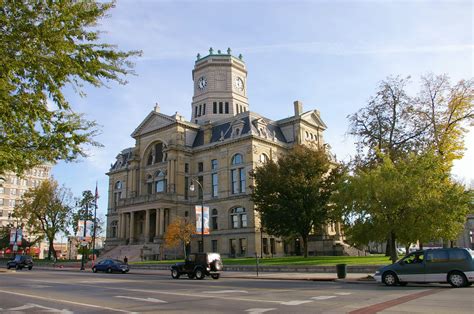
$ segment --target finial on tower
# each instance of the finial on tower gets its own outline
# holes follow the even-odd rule
[[[158,103],[156,102],[155,104],[154,111],[158,113],[160,112],[160,108]]]
[[[200,60],[201,56],[199,52],[197,55],[197,60]]]
[[[240,53],[238,57],[241,61],[243,58],[242,53],[241,55]]]
[[[213,49],[214,48],[210,47],[209,52],[210,55],[214,54],[213,53]]]
[[[230,46],[227,50],[227,54],[230,55],[231,54],[231,50]]]

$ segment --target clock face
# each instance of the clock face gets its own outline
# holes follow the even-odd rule
[[[239,77],[238,76],[235,80],[235,86],[238,90],[243,91],[244,87],[244,83],[242,79]]]
[[[198,85],[199,89],[203,90],[207,85],[207,80],[204,76],[202,77],[198,80]]]

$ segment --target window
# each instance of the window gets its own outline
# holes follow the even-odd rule
[[[160,171],[158,171],[155,176],[155,192],[158,193],[165,192],[166,188],[166,177],[164,172]]]
[[[268,162],[269,158],[266,154],[262,153],[260,156],[260,158],[259,158],[261,163],[265,163]]]
[[[116,238],[117,236],[117,229],[118,223],[117,221],[113,221],[111,224],[111,236],[112,238]]]
[[[203,162],[199,162],[198,165],[198,172],[203,172],[204,168],[203,170]]]
[[[4,199],[1,199],[0,197],[0,205],[4,205]]]
[[[263,252],[264,254],[268,254],[268,240],[267,238],[263,238],[262,242],[263,248]]]
[[[201,116],[202,114],[202,105],[199,105],[199,109],[198,116]]]
[[[434,251],[429,251],[427,254],[427,261],[433,262],[434,263],[443,262],[447,262],[448,260],[448,251],[446,250],[432,250]]]
[[[246,255],[247,247],[247,239],[243,238],[240,238],[239,241],[239,253],[242,255]]]
[[[212,186],[212,197],[217,197],[218,195],[218,175],[217,173],[213,173],[211,176]]]
[[[216,114],[217,114],[217,102],[213,102],[213,113]]]
[[[218,162],[217,159],[213,159],[212,161],[211,159],[211,170],[217,170],[218,166]]]
[[[4,193],[4,187],[0,187],[0,193]]]
[[[159,144],[155,144],[155,163],[162,162],[163,160],[163,144],[161,143],[157,143]]]
[[[243,161],[243,156],[240,154],[235,154],[232,159],[232,165],[237,165],[242,163]]]
[[[121,181],[117,181],[115,184],[115,186],[114,186],[116,190],[118,190],[122,189],[122,183]]]
[[[467,252],[463,250],[458,249],[454,249],[449,251],[449,260],[453,262],[460,262],[464,261],[468,259]]]
[[[195,111],[195,115],[197,118],[198,114],[198,107],[196,104]]]
[[[152,194],[153,192],[153,179],[151,175],[148,175],[146,183],[147,187],[147,194]]]
[[[231,225],[233,229],[242,228],[248,227],[247,226],[247,216],[246,209],[242,207],[238,207],[231,210]]]
[[[17,189],[13,188],[11,189],[10,190],[10,194],[12,195],[16,195],[16,190]]]
[[[228,114],[229,112],[229,103],[227,102],[225,102],[225,113]]]
[[[184,191],[184,198],[187,200],[189,196],[188,194],[189,188],[189,177],[185,177],[184,180],[185,178]]]
[[[230,254],[231,256],[235,256],[236,252],[236,241],[235,239],[231,239],[229,240]]]
[[[239,168],[231,169],[231,188],[232,194],[244,193],[246,189],[246,181],[245,168],[241,167],[243,168]],[[233,167],[242,164],[243,162],[243,158],[241,154],[237,154],[235,155],[234,155],[231,162]]]
[[[240,113],[239,110],[239,106],[240,105],[236,104],[236,112],[237,114]]]
[[[187,163],[185,163],[184,173],[185,171],[185,173],[189,173],[189,164]]]
[[[206,103],[204,103],[203,106],[202,114],[205,115],[206,113]]]
[[[276,252],[275,247],[275,240],[274,238],[270,238],[270,251],[273,256]]]
[[[212,230],[218,230],[218,212],[216,208],[212,209],[211,218],[211,226]],[[217,251],[212,251],[215,252]]]
[[[218,244],[217,240],[212,240],[211,243],[212,248],[212,252],[218,252]]]
[[[222,114],[223,112],[223,102],[219,102],[219,113]]]

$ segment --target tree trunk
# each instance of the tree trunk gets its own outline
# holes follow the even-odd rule
[[[423,250],[423,243],[421,242],[419,242],[419,249],[422,250]]]
[[[302,238],[303,242],[304,258],[307,258],[308,256],[308,237],[307,235],[303,235]]]
[[[392,262],[393,263],[395,263],[397,261],[398,257],[396,250],[396,237],[394,232],[392,231],[390,234],[390,258]]]
[[[405,246],[405,255],[408,255],[410,250],[410,244],[409,244]]]
[[[390,256],[390,235],[387,239],[386,245],[385,256]]]
[[[54,238],[50,239],[49,240],[49,246],[48,255],[48,259],[51,260],[51,255],[53,255],[55,261],[56,259],[56,252],[54,248]]]

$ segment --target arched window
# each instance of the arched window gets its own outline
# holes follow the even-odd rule
[[[164,161],[166,161],[166,154],[164,154],[163,150],[165,146],[162,142],[157,142],[152,148],[148,155],[147,160],[147,165],[150,165],[163,162]]]
[[[147,165],[152,165],[153,163],[153,156],[154,156],[153,152],[150,152],[148,156],[147,163]]]
[[[261,163],[265,163],[268,162],[269,158],[266,154],[262,153],[260,156],[260,161]]]
[[[122,189],[122,183],[121,181],[117,181],[115,184],[115,186],[114,186],[116,190],[118,190]]]
[[[147,194],[152,194],[153,192],[153,179],[152,175],[148,175],[146,181],[147,190]]]
[[[237,207],[232,209],[230,213],[231,223],[232,228],[234,229],[247,227],[247,216],[246,209],[242,207]]]
[[[241,166],[240,167],[238,166],[243,164],[243,156],[240,154],[235,154],[232,158],[231,162],[232,166],[232,169],[230,170],[231,182],[231,190],[232,194],[235,194],[244,193],[246,189],[246,179],[245,168]]]
[[[166,177],[165,173],[161,171],[157,171],[155,175],[155,192],[157,193],[161,193],[166,191]]]
[[[218,230],[218,213],[217,209],[213,208],[211,214],[211,226],[212,230]]]
[[[237,165],[243,163],[243,156],[240,154],[235,154],[232,159],[232,165]]]

